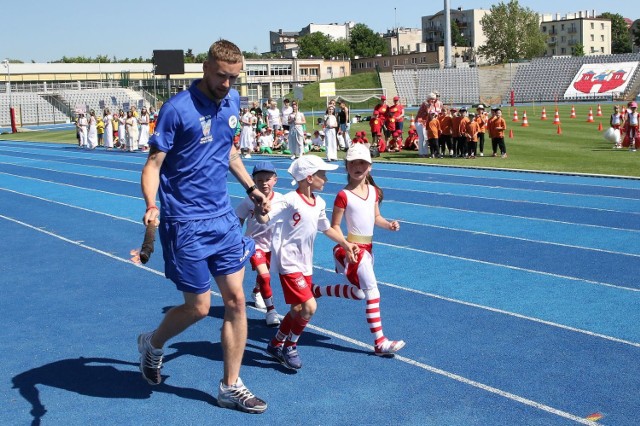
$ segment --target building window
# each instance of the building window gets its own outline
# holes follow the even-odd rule
[[[605,28],[605,24],[603,23],[601,23],[601,29],[604,30]]]
[[[542,30],[543,32],[547,32],[547,27],[546,26],[542,26]]]
[[[565,29],[565,24],[561,24],[561,30],[564,31]]]
[[[605,40],[605,36],[603,35],[601,35],[601,41],[604,42]]]
[[[595,27],[593,22],[591,22],[590,25],[591,29],[594,29]]]
[[[590,36],[590,40],[593,41],[594,41],[594,36],[592,33]]]
[[[266,64],[247,64],[246,67],[246,72],[247,76],[267,76],[268,74],[268,68]]]
[[[603,47],[601,47],[601,53],[604,53],[605,52],[605,48]]]
[[[300,68],[300,75],[303,76],[307,76],[308,74],[308,69],[306,68]]]
[[[312,76],[317,76],[318,74],[318,69],[316,68],[313,68],[309,69],[309,74]]]
[[[390,61],[388,60],[384,60],[383,63],[383,67],[387,68],[388,67],[390,66]]]
[[[412,57],[411,60],[411,64],[417,64],[417,59],[416,57]]]
[[[288,75],[292,75],[292,65],[290,64],[273,64],[271,67],[270,74],[271,76]]]
[[[566,54],[566,50],[563,46],[563,48],[561,48],[561,54],[564,55]]]

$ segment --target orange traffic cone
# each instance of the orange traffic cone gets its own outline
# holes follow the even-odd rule
[[[559,113],[558,109],[556,109],[553,123],[554,125],[558,125],[560,124],[560,120]]]
[[[529,125],[527,117],[526,110],[523,113],[523,121],[521,125],[523,127],[528,127]]]
[[[602,122],[600,122],[598,127],[598,131],[602,131],[603,129]]]
[[[603,115],[602,112],[601,105],[599,104],[598,103],[597,112],[596,116],[601,117]]]
[[[514,130],[510,129],[509,134],[509,138],[513,139],[514,135],[513,131]]]
[[[561,127],[559,124],[557,127],[557,133],[558,135],[562,135],[562,132]]]
[[[570,119],[572,119],[576,118],[576,113],[575,108],[572,104],[571,114],[570,115]]]
[[[411,115],[410,124],[410,130],[416,130],[414,117],[412,116]]]
[[[517,109],[514,109],[513,117],[512,121],[515,122],[519,121],[518,116]]]
[[[588,117],[587,122],[589,123],[594,122],[593,114],[592,109],[593,108],[590,108]]]
[[[544,106],[542,110],[541,120],[547,120],[546,109]]]

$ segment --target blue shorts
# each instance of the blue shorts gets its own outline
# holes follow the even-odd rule
[[[241,270],[256,250],[254,240],[243,236],[239,221],[233,210],[223,216],[209,219],[181,221],[161,221],[159,232],[165,265],[165,276],[174,282],[178,290],[189,293],[200,294],[211,289],[211,276],[229,275]]]

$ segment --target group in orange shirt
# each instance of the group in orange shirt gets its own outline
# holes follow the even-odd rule
[[[492,156],[496,158],[498,148],[500,149],[501,157],[506,159],[507,153],[504,138],[504,133],[506,129],[506,121],[502,117],[502,112],[500,108],[492,108],[492,115],[487,124],[487,129],[492,141]]]

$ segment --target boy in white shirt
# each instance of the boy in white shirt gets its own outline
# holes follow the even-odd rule
[[[252,293],[254,304],[257,308],[266,309],[266,315],[265,319],[268,326],[275,326],[280,324],[280,320],[273,303],[270,272],[271,254],[271,242],[273,226],[258,223],[255,217],[255,202],[247,195],[235,210],[241,224],[247,223],[245,235],[251,237],[255,242],[256,250],[250,261],[252,268],[257,273],[256,284]],[[276,168],[270,161],[260,161],[254,167],[252,173],[253,179],[258,189],[272,203],[281,201],[284,196],[280,193],[272,190],[277,182]]]
[[[317,305],[311,289],[313,265],[313,245],[318,229],[345,249],[348,260],[355,263],[358,249],[357,245],[346,241],[341,232],[332,227],[326,215],[326,202],[313,191],[321,191],[327,181],[326,170],[335,170],[338,166],[325,163],[322,159],[314,155],[303,155],[292,163],[288,171],[294,178],[293,184],[297,183],[297,189],[286,194],[281,201],[271,203],[271,211],[264,215],[256,213],[256,220],[260,223],[275,222],[271,246],[273,271],[278,271],[286,303],[290,305],[290,310],[283,319],[277,333],[267,346],[266,353],[289,369],[299,369],[302,365],[297,349],[297,341],[316,310]]]

